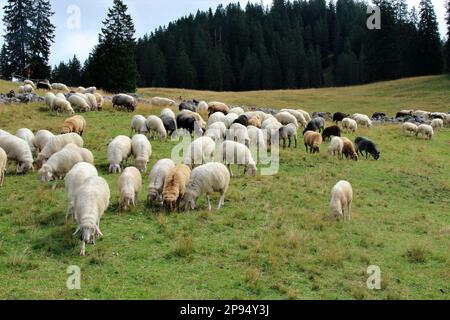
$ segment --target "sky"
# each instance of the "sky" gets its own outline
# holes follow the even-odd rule
[[[51,18],[56,28],[55,41],[52,47],[50,59],[50,64],[54,65],[62,61],[66,61],[75,55],[82,61],[86,59],[95,45],[108,9],[114,0],[50,0],[55,15]],[[137,32],[136,36],[139,37],[169,23],[181,17],[200,10],[214,9],[220,4],[236,3],[238,0],[125,0],[129,8],[129,12],[133,18]],[[441,38],[445,36],[445,9],[443,0],[432,0],[440,25]],[[5,32],[2,20],[3,10],[0,9],[0,34],[3,36]],[[420,0],[406,0],[411,8],[414,4],[417,8]],[[0,8],[5,5],[6,0],[0,0]],[[271,4],[272,0],[263,0],[265,5]],[[239,0],[242,5],[246,4],[249,0]],[[260,4],[261,0],[251,0],[255,2]],[[0,38],[0,46],[3,42],[3,37]]]

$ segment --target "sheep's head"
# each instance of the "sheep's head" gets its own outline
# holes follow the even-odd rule
[[[359,160],[359,158],[357,154],[358,153],[353,153],[351,156],[352,160],[357,161]]]
[[[158,191],[154,188],[150,188],[148,191],[147,201],[148,203],[152,203],[156,201],[161,199],[161,197]]]
[[[115,174],[116,173],[121,173],[121,168],[119,164],[110,164],[109,169],[109,173]]]
[[[313,154],[318,153],[320,153],[320,148],[317,146],[313,146],[312,149]]]
[[[174,194],[164,194],[163,196],[163,200],[164,206],[169,212],[173,212],[177,209],[178,205],[178,196]]]
[[[195,210],[196,206],[197,197],[194,192],[188,190],[185,194],[182,200],[180,207],[185,209],[186,211],[190,211]]]
[[[129,207],[134,206],[135,206],[135,196],[132,194],[125,194],[123,195],[122,196],[121,203],[122,207],[124,210],[128,210]]]
[[[372,155],[374,159],[374,160],[378,160],[380,157],[380,152],[375,151]]]
[[[255,177],[257,172],[257,170],[256,165],[252,164],[250,166],[249,164],[246,168],[248,176],[253,177]]]
[[[136,167],[143,173],[145,173],[147,170],[147,165],[148,163],[147,159],[143,158],[137,158],[136,161]]]
[[[45,165],[39,170],[39,174],[38,172],[41,182],[43,183],[55,180],[53,174],[48,166]]]
[[[34,171],[33,163],[31,161],[27,161],[19,164],[17,168],[17,174],[25,174],[29,171],[32,170]]]
[[[81,256],[85,256],[86,255],[85,250],[85,245],[88,244],[95,244],[95,237],[98,236],[103,236],[103,235],[100,229],[97,225],[93,226],[79,226],[76,230],[73,235],[77,235],[81,230],[80,239],[82,242],[80,254]]]

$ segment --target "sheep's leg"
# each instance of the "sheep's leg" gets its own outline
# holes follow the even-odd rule
[[[288,139],[289,143],[288,148],[291,148],[291,142],[292,144],[291,139],[291,138],[289,135]]]
[[[233,177],[233,173],[231,168],[231,164],[229,164],[227,165],[228,169],[229,172],[231,177]]]
[[[211,196],[207,195],[208,209],[210,211],[212,211],[212,208],[211,204],[210,197]]]
[[[80,253],[80,256],[86,256],[86,245],[84,241],[82,241]]]
[[[297,150],[298,146],[298,139],[299,138],[295,137],[295,147]]]
[[[222,193],[220,198],[219,203],[217,210],[219,210],[223,207],[225,199],[225,193]]]

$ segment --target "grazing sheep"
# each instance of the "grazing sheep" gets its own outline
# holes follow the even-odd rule
[[[380,157],[380,153],[377,148],[374,142],[366,138],[362,137],[357,137],[355,140],[356,150],[357,154],[361,154],[361,156],[364,156],[363,152],[365,152],[365,156],[367,160],[368,158],[368,154],[371,154],[374,159],[374,160],[378,160]]]
[[[353,191],[352,187],[350,183],[346,181],[341,181],[336,184],[332,190],[331,195],[331,200],[330,204],[331,210],[331,217],[338,220],[342,219],[345,220],[351,220],[351,210],[353,199]]]
[[[226,141],[221,144],[220,150],[220,155],[219,159],[227,165],[231,178],[233,175],[231,168],[232,164],[238,164],[238,178],[241,174],[241,166],[244,166],[244,176],[247,172],[249,176],[254,177],[256,176],[257,168],[256,163],[253,159],[251,152],[248,147],[242,144],[232,141]]]
[[[74,111],[75,110],[77,112],[82,112],[82,113],[91,111],[90,110],[90,107],[87,101],[87,98],[84,98],[78,94],[74,94],[69,97],[68,101],[71,105]]]
[[[167,138],[167,132],[164,126],[164,123],[159,117],[152,115],[146,119],[146,125],[148,132],[153,139],[156,139],[156,136],[159,135],[160,139],[163,140]]]
[[[86,244],[94,244],[96,236],[103,236],[103,235],[100,229],[100,219],[109,206],[110,200],[110,190],[107,181],[100,177],[91,177],[86,180],[79,188],[75,197],[75,206],[74,211],[75,219],[78,224],[78,226],[74,234],[74,236],[81,231],[81,238],[82,242],[80,254],[82,256],[86,256],[85,248]]]
[[[162,116],[160,117],[167,132],[168,136],[172,136],[175,131],[177,130],[177,126],[176,119],[168,116]]]
[[[310,122],[312,119],[309,113],[301,109],[300,109],[296,110],[296,111],[302,114],[307,122]]]
[[[169,171],[175,168],[175,163],[170,159],[162,159],[157,162],[153,167],[149,177],[150,182],[148,187],[148,191],[147,200],[149,205],[156,201],[162,203],[162,193],[164,188],[164,184]]]
[[[43,82],[38,82],[36,86],[37,89],[45,90],[47,91],[51,91],[52,89],[52,88],[51,84],[47,81],[41,81]]]
[[[342,122],[342,128],[347,132],[351,132],[355,133],[358,129],[358,125],[356,121],[350,118],[344,118]]]
[[[215,113],[218,112],[220,112],[226,115],[229,113],[230,109],[226,104],[221,102],[214,101],[209,103],[208,104],[208,115],[210,116]]]
[[[433,119],[430,124],[433,129],[437,131],[437,130],[445,128],[444,127],[444,123],[442,119]]]
[[[247,115],[244,114],[240,116],[233,121],[232,124],[239,124],[246,127],[248,126],[249,118]],[[230,128],[231,126],[231,125],[227,127]]]
[[[305,118],[303,113],[295,110],[289,109],[283,109],[279,112],[287,112],[289,113],[297,119],[298,124],[300,124],[304,127],[306,127],[307,123],[307,121]]]
[[[317,118],[312,119],[307,125],[303,131],[303,135],[308,131],[318,131],[319,133],[323,131],[325,127],[325,119],[321,117],[317,117]]]
[[[351,117],[358,123],[356,124],[369,128],[373,127],[372,126],[372,122],[368,116],[363,114],[355,114]]]
[[[351,115],[340,112],[338,112],[333,115],[333,123],[334,121],[337,125],[340,121],[341,123],[343,119],[350,117],[350,116]]]
[[[247,127],[248,135],[250,140],[249,145],[250,150],[251,150],[254,157],[255,159],[257,155],[257,152],[260,152],[267,149],[267,145],[266,141],[267,141],[264,136],[264,132],[260,129],[256,127],[252,126],[248,126],[250,127]]]
[[[34,90],[34,88],[30,85],[22,85],[24,86],[19,86],[18,91],[21,94],[28,94],[33,92]]]
[[[260,119],[262,123],[270,118],[274,119],[274,116],[271,114],[266,113],[262,111],[250,111],[252,112],[248,112],[244,113],[245,117],[246,115],[249,120],[252,117],[257,117]]]
[[[185,208],[185,210],[195,210],[196,206],[197,200],[201,195],[206,194],[209,212],[212,210],[210,198],[211,194],[217,192],[221,194],[217,209],[218,211],[223,207],[225,200],[225,195],[228,190],[231,177],[227,167],[220,163],[209,163],[196,168],[192,171],[189,183],[181,203],[181,208]]]
[[[224,123],[222,122],[216,122],[209,126],[208,130],[214,129],[218,131],[220,136],[222,139],[226,137],[227,129]]]
[[[53,154],[63,149],[67,145],[73,143],[80,147],[83,147],[84,143],[83,139],[79,135],[75,133],[68,133],[70,134],[65,134],[52,137],[52,139],[46,144],[42,150],[38,155],[37,160],[37,166],[39,170],[46,160],[50,158]]]
[[[229,129],[234,122],[240,118],[237,114],[233,113],[229,113],[228,116],[227,114],[223,120],[223,124],[224,123],[227,129]],[[248,120],[247,118],[247,122],[248,124]]]
[[[423,124],[419,126],[417,131],[416,133],[416,137],[418,137],[420,135],[429,139],[430,140],[432,139],[434,135],[434,131],[432,127],[428,125]]]
[[[324,119],[325,121],[325,119],[330,120],[332,120],[332,114],[328,112],[315,112],[312,114],[312,118],[314,119],[320,117]]]
[[[263,124],[263,130],[265,130],[268,145],[274,145],[278,143],[279,143],[279,131],[282,126],[275,118],[274,122],[272,122],[267,125],[266,121],[265,123],[266,125]]]
[[[160,116],[161,117],[165,116],[170,117],[174,119],[176,119],[176,117],[174,113],[171,109],[167,108],[166,108],[162,110]]]
[[[384,113],[380,112],[375,112],[374,114],[373,112],[372,119],[375,120],[382,120],[386,118],[388,116]],[[348,115],[347,117],[349,117]]]
[[[261,120],[258,117],[254,116],[252,117],[248,120],[248,126],[253,126],[259,128],[261,128],[262,124]]]
[[[322,135],[319,133],[312,131],[307,131],[304,135],[304,144],[306,148],[306,152],[308,152],[308,151],[313,154],[316,153],[320,153],[320,147],[323,141],[322,139]],[[309,151],[308,149],[309,146]]]
[[[218,141],[222,142],[223,141],[226,134],[227,130],[225,126],[226,125],[221,122],[217,122],[210,126],[206,132],[205,133],[205,137],[209,137],[210,138],[217,143]]]
[[[148,131],[146,124],[146,119],[144,116],[140,115],[135,115],[132,120],[131,125],[131,132],[130,136],[131,136],[135,133],[140,134],[146,134]]]
[[[3,185],[5,174],[6,169],[7,161],[8,160],[6,152],[0,147],[0,188],[4,186]]]
[[[65,178],[65,188],[67,196],[67,202],[68,202],[66,215],[66,219],[69,217],[74,217],[75,200],[78,190],[83,183],[89,178],[98,176],[98,172],[94,165],[86,162],[80,162],[75,165],[67,174]]]
[[[152,147],[149,141],[146,136],[141,134],[138,134],[133,137],[131,144],[132,144],[132,153],[135,159],[136,163],[136,167],[142,172],[147,172],[147,165],[152,153]]]
[[[118,109],[122,108],[121,107],[125,108],[128,112],[134,112],[137,106],[137,100],[133,97],[129,95],[123,94],[117,94],[119,95],[115,95],[112,99],[113,108]]]
[[[247,127],[242,125],[238,123],[234,123],[230,128],[229,130],[226,138],[227,140],[236,141],[247,146],[248,148],[250,141],[250,137],[249,139]]]
[[[51,141],[51,139],[55,136],[50,131],[46,130],[39,130],[36,134],[35,136],[36,152],[38,154],[43,150],[47,143]]]
[[[70,102],[63,98],[57,96],[52,100],[51,105],[51,107],[50,111],[55,112],[58,114],[61,113],[66,113],[70,115],[76,114]]]
[[[16,171],[17,174],[26,174],[30,170],[34,169],[33,166],[33,157],[29,146],[27,142],[15,136],[7,134],[9,135],[0,135],[0,147],[6,152],[8,160],[11,160],[17,162],[17,166]]]
[[[176,107],[176,102],[170,99],[166,98],[159,97],[155,97],[151,99],[151,102],[152,106],[163,107]]]
[[[74,144],[68,144],[61,150],[52,155],[39,171],[39,177],[42,182],[46,182],[64,178],[67,173],[78,163],[83,162],[94,164],[94,158],[92,153],[87,149],[81,148]]]
[[[339,137],[335,137],[333,138],[332,138],[328,151],[329,155],[330,155],[336,156],[337,154],[339,160],[343,160],[343,151],[344,145],[343,140]]]
[[[188,110],[185,110],[181,111],[181,114],[184,114],[192,116],[196,121],[199,126],[205,131],[206,129],[207,124],[201,116],[201,115],[195,112]]]
[[[187,111],[196,112],[196,106],[194,104],[186,102],[181,102],[179,106],[179,111]]]
[[[430,119],[432,114],[429,112],[421,110],[417,110],[413,112],[413,116],[423,118],[424,120],[428,120]]]
[[[94,95],[96,99],[97,105],[97,109],[98,111],[102,111],[103,110],[104,100],[103,96],[102,95],[98,93],[94,93]]]
[[[337,126],[330,126],[332,127],[328,127],[323,131],[322,135],[323,141],[331,140],[332,137],[340,137],[341,135],[341,129]]]
[[[347,159],[350,158],[355,161],[358,161],[358,155],[356,152],[355,147],[352,141],[345,137],[341,137],[342,140],[344,145],[343,150],[343,154]]]
[[[280,127],[283,125],[274,117],[273,117],[266,119],[262,124],[261,129],[267,129],[268,126],[271,126],[276,125],[276,126]],[[278,127],[277,131],[279,129]]]
[[[225,115],[224,114],[220,112],[217,112],[209,116],[208,122],[208,126],[209,126],[217,122],[224,122]]]
[[[283,140],[283,148],[286,148],[286,142],[287,138],[289,142],[288,148],[291,148],[291,138],[294,138],[295,144],[295,148],[297,148],[298,144],[298,129],[293,123],[287,125],[280,128],[279,131],[280,140]]]
[[[142,177],[140,172],[137,168],[133,167],[129,167],[124,170],[119,179],[120,204],[121,208],[126,211],[131,206],[136,206],[138,202],[138,197],[142,187]]]
[[[243,108],[239,107],[235,107],[231,109],[230,108],[229,113],[231,113],[236,114],[238,117],[244,114],[245,112]]]
[[[194,134],[197,136],[203,136],[204,131],[201,127],[201,123],[200,125],[193,116],[185,113],[181,113],[176,117],[177,127],[179,129],[184,129],[188,131],[191,135]]]
[[[410,122],[406,122],[402,124],[402,130],[405,134],[407,132],[411,133],[416,134],[418,130],[418,126],[415,124]]]
[[[89,107],[90,107],[90,111],[97,111],[98,109],[97,99],[95,95],[93,94],[87,93],[85,94]]]
[[[55,83],[51,84],[51,85],[53,89],[53,90],[62,91],[67,93],[71,92],[70,91],[66,85],[61,83]]]
[[[204,101],[200,101],[198,105],[197,106],[197,112],[202,113],[206,113],[208,110],[208,104]]]
[[[130,138],[122,135],[118,136],[109,144],[108,149],[109,173],[122,173],[122,168],[121,166],[123,162],[127,162],[132,152],[132,142]]]
[[[82,137],[86,129],[86,121],[83,116],[77,115],[72,117],[65,120],[63,125],[62,134],[73,133],[79,134]]]
[[[178,165],[170,170],[166,177],[163,190],[163,202],[164,206],[168,211],[173,212],[179,208],[179,204],[185,193],[191,174],[191,170],[188,166],[184,165]]]
[[[194,168],[210,161],[214,158],[214,155],[216,147],[214,140],[209,137],[200,137],[191,143],[187,150],[185,157],[184,164],[190,167],[190,168]]]
[[[296,117],[291,114],[292,113],[286,112],[281,112],[277,114],[276,113],[275,118],[283,125],[294,124],[298,129],[299,125]]]
[[[19,129],[16,133],[16,136],[22,139],[27,142],[29,146],[33,156],[37,155],[36,154],[36,141],[35,137],[33,133],[30,129],[25,128],[21,128],[23,129]]]
[[[53,106],[53,102],[56,97],[54,93],[50,92],[47,92],[45,95],[44,100],[46,104],[50,111],[52,111],[54,110]]]

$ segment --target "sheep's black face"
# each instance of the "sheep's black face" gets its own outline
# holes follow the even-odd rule
[[[380,153],[378,152],[376,153],[374,153],[373,156],[375,160],[379,160],[380,156]]]

